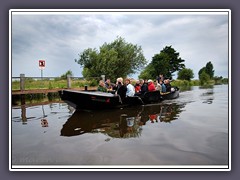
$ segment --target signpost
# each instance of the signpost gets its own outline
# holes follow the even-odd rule
[[[43,77],[43,71],[45,67],[45,60],[39,60],[39,68],[41,71],[41,80]]]

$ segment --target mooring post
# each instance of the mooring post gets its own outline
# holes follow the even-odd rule
[[[68,89],[71,88],[71,75],[68,74],[67,77],[67,87]]]
[[[20,74],[20,89],[21,91],[25,90],[25,74]]]
[[[105,75],[101,75],[102,80],[105,82]]]

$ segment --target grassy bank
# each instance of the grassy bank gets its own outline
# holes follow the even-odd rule
[[[25,90],[44,89],[50,89],[67,88],[67,80],[65,79],[55,78],[57,79],[51,80],[47,79],[39,80],[35,80],[30,78],[26,78],[25,81]],[[222,84],[227,84],[228,82],[228,80],[223,80],[211,80],[207,82],[204,82],[204,84],[201,84],[199,80],[193,80],[189,81],[185,80],[173,80],[171,83],[172,86],[177,86],[182,88],[180,89],[187,88],[193,86],[211,85]],[[90,87],[97,87],[98,85],[98,81],[100,80],[93,79],[89,80],[79,79],[72,79],[71,82],[71,87],[74,88],[84,87],[86,85]],[[12,81],[12,90],[20,90],[20,82],[15,80],[16,81]],[[133,86],[135,82],[136,81],[132,81]]]
[[[217,85],[224,84],[228,84],[228,80],[211,80],[207,82],[202,83],[198,80],[193,80],[189,81],[185,80],[173,80],[171,83],[172,86],[176,86],[179,87],[183,90],[187,90],[192,86],[208,86]]]
[[[42,80],[26,79],[25,82],[25,90],[42,89],[52,89],[63,88],[67,88],[67,80],[60,79],[52,80],[48,80],[46,79]],[[98,85],[98,81],[94,79],[92,80],[74,79],[72,79],[71,82],[71,87],[74,88],[83,87],[86,85],[92,87],[96,86]],[[20,82],[18,81],[12,81],[12,90],[20,90]]]

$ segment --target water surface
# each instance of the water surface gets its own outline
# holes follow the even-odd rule
[[[39,105],[32,106],[26,105],[12,107],[11,136],[11,142],[12,146],[11,155],[12,165],[228,165],[228,140],[229,136],[228,99],[228,85],[219,85],[208,88],[193,87],[190,91],[181,92],[179,99],[164,101],[156,105],[138,106],[130,108],[100,111],[77,111],[63,102],[50,102]],[[43,120],[49,124],[43,124]]]

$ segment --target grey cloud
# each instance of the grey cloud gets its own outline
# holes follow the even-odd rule
[[[60,75],[70,68],[74,69],[74,74],[80,75],[81,74],[79,65],[74,62],[74,59],[78,57],[78,53],[89,47],[94,48],[98,48],[105,42],[111,42],[118,36],[124,37],[127,41],[141,46],[148,61],[151,61],[152,57],[166,46],[171,45],[179,52],[181,57],[185,60],[186,67],[193,68],[196,75],[201,66],[201,62],[204,66],[206,62],[212,59],[216,68],[221,73],[227,74],[228,70],[225,66],[228,62],[228,48],[227,44],[228,40],[228,20],[227,16],[219,15],[151,15],[141,14],[137,15],[115,14],[93,14],[85,15],[81,14],[75,15],[19,15],[13,16],[12,27],[12,54],[13,74],[19,74],[19,66],[22,71],[34,74],[35,72],[28,69],[19,63],[25,61],[36,65],[36,59],[43,57],[48,58],[48,69],[46,69],[46,73],[56,76]]]

